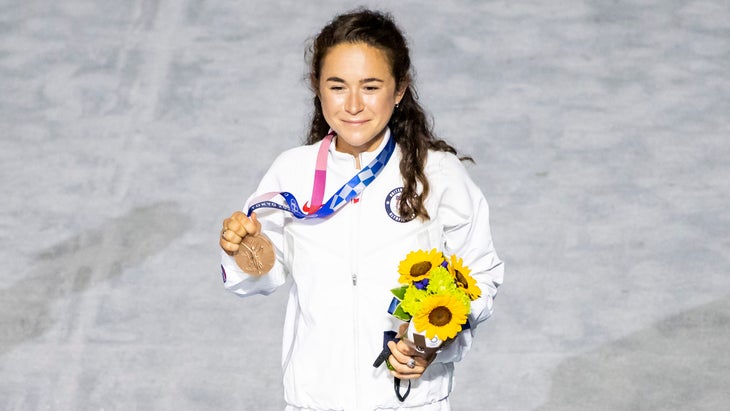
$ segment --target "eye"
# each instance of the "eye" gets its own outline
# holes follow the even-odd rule
[[[334,86],[330,86],[329,89],[335,91],[339,91],[344,90],[344,87],[342,86],[336,85],[332,85]]]

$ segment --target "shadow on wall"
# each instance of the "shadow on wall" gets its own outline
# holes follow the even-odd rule
[[[131,210],[128,214],[112,220],[100,227],[80,234],[41,253],[37,267],[33,272],[7,289],[0,290],[0,356],[24,341],[40,336],[52,326],[56,320],[49,308],[55,301],[74,293],[81,292],[97,284],[119,276],[125,269],[139,264],[148,257],[158,253],[169,244],[170,239],[179,237],[190,225],[189,219],[179,211],[175,203],[158,203],[153,205]]]
[[[582,356],[565,360],[555,371],[549,400],[537,409],[541,411],[565,410],[724,410],[730,402],[730,296],[691,310],[663,321],[648,329],[640,331]]]

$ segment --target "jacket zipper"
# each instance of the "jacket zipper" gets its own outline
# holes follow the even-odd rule
[[[359,362],[360,353],[359,352],[359,342],[358,319],[359,315],[358,296],[358,289],[357,285],[358,281],[360,239],[360,208],[358,203],[349,204],[352,209],[351,238],[351,268],[352,290],[353,312],[353,354],[355,381],[355,397],[354,399],[355,409],[360,409],[361,384],[358,378],[360,369]]]

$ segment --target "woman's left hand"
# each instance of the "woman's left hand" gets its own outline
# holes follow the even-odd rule
[[[402,339],[397,342],[392,341],[388,342],[388,346],[392,354],[388,358],[390,365],[395,369],[390,371],[393,376],[402,379],[415,379],[420,378],[430,364],[435,358],[435,354],[427,358],[423,355],[407,344]],[[404,335],[408,324],[402,324],[406,327],[401,326],[400,334]]]

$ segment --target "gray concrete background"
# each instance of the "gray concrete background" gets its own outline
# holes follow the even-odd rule
[[[285,292],[242,300],[223,291],[218,271],[217,236],[221,219],[241,204],[277,152],[301,142],[310,108],[302,53],[307,39],[337,12],[351,9],[345,2],[255,1],[4,1],[0,1],[0,405],[1,410],[280,410],[283,406],[278,357]],[[730,4],[726,1],[424,1],[361,2],[391,10],[410,37],[421,99],[433,115],[438,133],[478,160],[470,170],[491,203],[494,241],[508,269],[493,319],[482,329],[467,361],[457,365],[457,384],[451,400],[455,410],[724,410],[730,400],[730,238]]]

